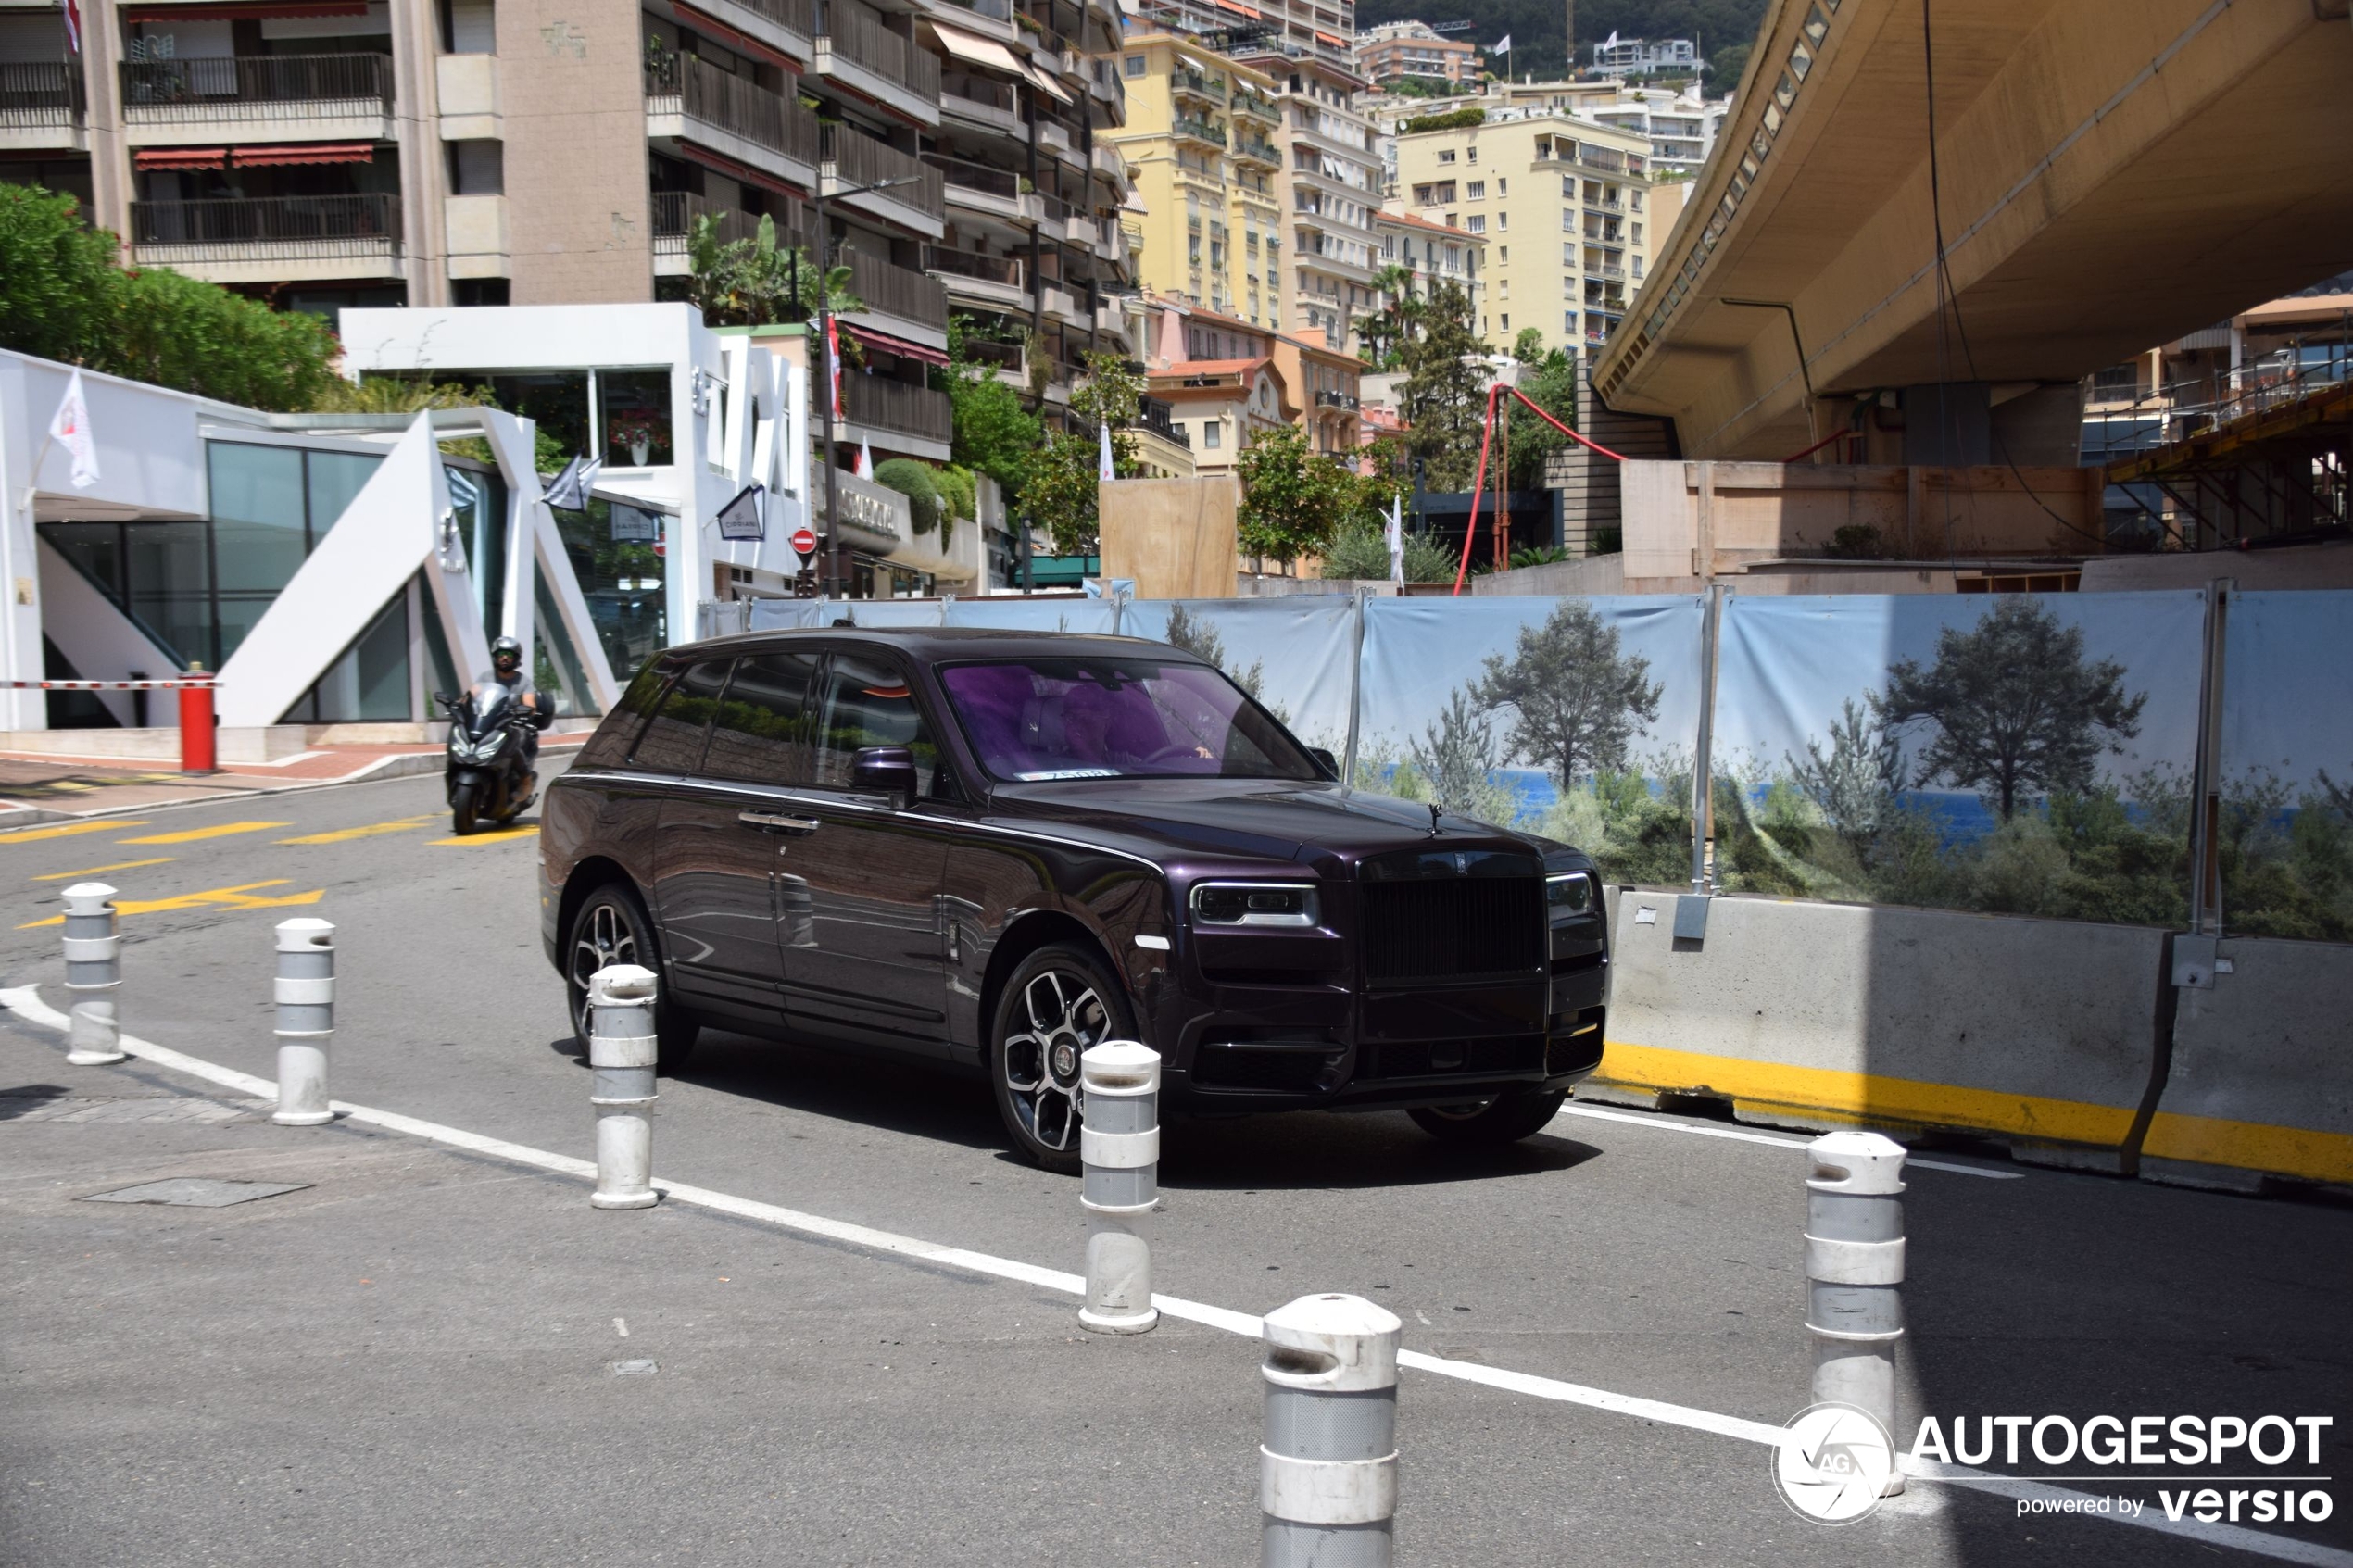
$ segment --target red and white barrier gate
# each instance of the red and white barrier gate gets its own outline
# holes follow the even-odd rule
[[[208,774],[217,771],[216,718],[214,696],[218,683],[213,675],[197,672],[183,678],[165,680],[72,680],[0,681],[0,689],[106,691],[171,690],[179,692],[179,721],[181,734],[181,771],[184,774]]]

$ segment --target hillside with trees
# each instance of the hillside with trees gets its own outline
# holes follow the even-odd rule
[[[1576,6],[1577,41],[1581,48],[1598,43],[1614,31],[1626,38],[1696,37],[1710,68],[1709,90],[1719,94],[1734,86],[1765,10],[1765,0],[1579,0]],[[1564,63],[1563,33],[1566,6],[1559,0],[1361,0],[1356,12],[1359,28],[1413,19],[1435,24],[1467,20],[1473,27],[1464,34],[1486,50],[1508,33],[1515,44],[1509,56],[1489,61],[1491,69],[1543,78],[1559,76]]]

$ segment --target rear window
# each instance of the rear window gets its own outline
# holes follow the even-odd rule
[[[722,658],[694,663],[667,693],[631,755],[634,767],[660,772],[692,773],[699,768],[705,739],[732,661]]]

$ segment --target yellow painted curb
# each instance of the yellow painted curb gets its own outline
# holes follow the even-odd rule
[[[2133,1110],[1864,1073],[1721,1057],[1609,1040],[1592,1084],[1640,1091],[1714,1095],[1731,1100],[1739,1108],[1829,1122],[1983,1130],[2040,1140],[2117,1148],[2129,1134]],[[2152,1157],[2353,1185],[2353,1135],[2160,1112],[2154,1119],[2142,1153]]]

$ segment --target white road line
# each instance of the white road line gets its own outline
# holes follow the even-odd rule
[[[936,1244],[657,1177],[651,1184],[673,1200],[880,1252],[1080,1296],[1085,1293],[1082,1275]],[[1781,1426],[1525,1374],[1403,1350],[1401,1365],[1480,1386],[1775,1447],[1788,1435]],[[2169,1520],[2145,1509],[2139,1515],[2087,1514],[2082,1517],[2152,1530],[2314,1568],[2353,1568],[2353,1553],[2228,1524]],[[594,1163],[372,1108],[332,1100],[331,1108],[349,1120],[561,1174],[594,1179]],[[2082,1499],[2090,1495],[1948,1463],[1906,1458],[1906,1469],[1924,1479],[2008,1498]],[[275,1084],[125,1035],[120,1048],[152,1064],[274,1100]],[[1151,1299],[1164,1314],[1253,1339],[1263,1333],[1259,1316],[1155,1293]],[[40,1000],[37,986],[0,989],[0,1005],[27,1022],[63,1033],[69,1020]],[[1750,1136],[1717,1129],[1687,1128],[1723,1135]]]
[[[1809,1141],[1717,1126],[1696,1124],[1652,1113],[1620,1111],[1574,1104],[1564,1104],[1558,1113],[1619,1123],[1653,1129],[1802,1149]],[[1906,1162],[1907,1169],[1931,1169],[1990,1179],[2009,1180],[2023,1179],[2023,1173],[1967,1165],[1910,1156]]]

